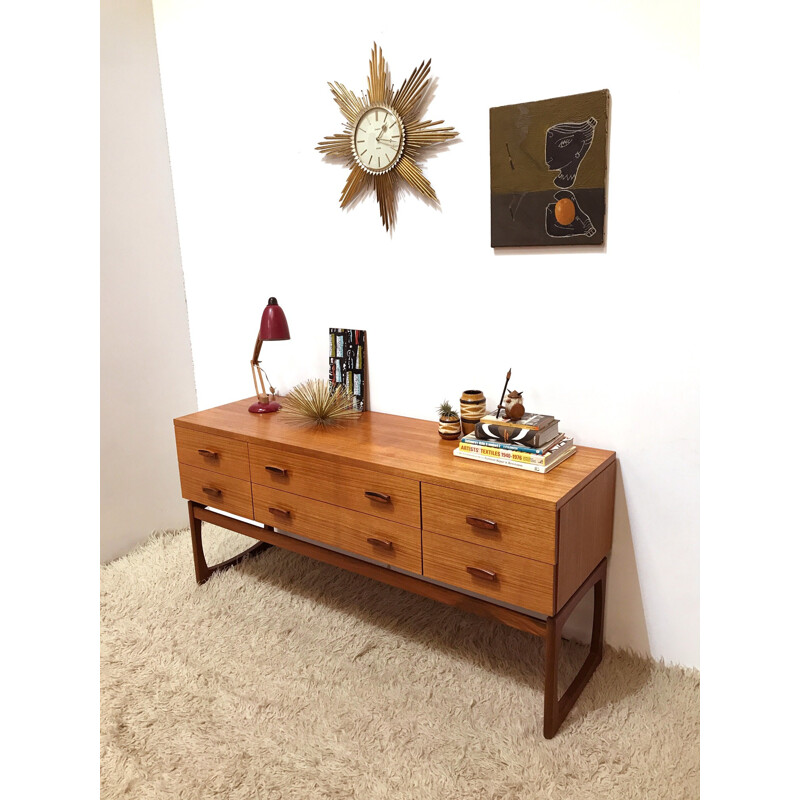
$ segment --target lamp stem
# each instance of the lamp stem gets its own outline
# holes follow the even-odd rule
[[[269,393],[271,397],[271,400],[274,400],[276,388],[272,386],[268,376],[264,369],[261,367],[260,362],[255,362],[255,366],[258,371],[259,375],[259,379],[261,383],[262,393],[266,395],[267,394],[263,378],[260,376],[263,374],[267,381],[267,385],[269,386]]]

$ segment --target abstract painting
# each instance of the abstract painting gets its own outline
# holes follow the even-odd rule
[[[366,337],[366,332],[352,329],[329,328],[329,377],[331,389],[342,385],[354,396],[353,407],[360,411],[366,410],[367,400]]]
[[[491,247],[536,246],[595,245],[604,243],[607,194],[608,123],[610,95],[607,89],[593,92],[540,101],[490,108],[491,238]]]

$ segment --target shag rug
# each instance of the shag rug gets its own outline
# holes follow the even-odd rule
[[[692,799],[699,796],[699,672],[671,667],[606,647],[604,660],[553,740],[542,736],[543,639],[274,547],[196,586],[188,531],[155,533],[142,547],[101,569],[101,797],[170,800],[308,800],[350,798],[357,800],[518,800],[522,798]],[[253,541],[208,525],[203,528],[209,563],[222,561]],[[563,683],[577,671],[587,649],[565,642]]]

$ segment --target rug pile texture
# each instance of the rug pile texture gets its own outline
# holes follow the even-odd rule
[[[606,648],[604,659],[554,740],[542,737],[543,640],[275,547],[215,576],[203,586],[195,585],[189,531],[156,533],[141,548],[101,569],[101,797],[176,800],[340,800],[463,800],[695,798],[699,796],[699,674]],[[204,534],[209,564],[221,561],[253,543],[244,537],[205,525]],[[565,642],[563,684],[577,671],[587,649]]]

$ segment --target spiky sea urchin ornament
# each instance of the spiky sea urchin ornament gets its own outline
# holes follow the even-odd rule
[[[310,425],[325,426],[332,426],[349,419],[358,419],[362,413],[353,407],[354,396],[342,386],[337,386],[333,391],[328,381],[314,377],[296,386],[281,401],[283,414],[293,421]]]

